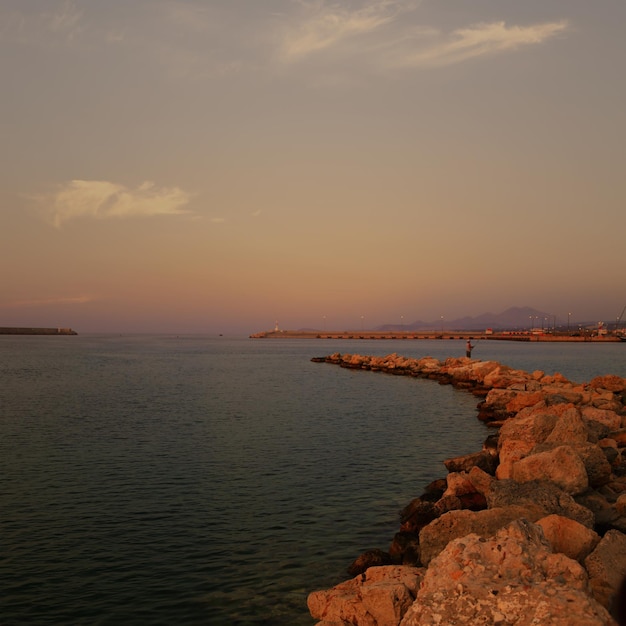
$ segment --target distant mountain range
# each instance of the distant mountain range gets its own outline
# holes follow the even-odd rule
[[[434,329],[461,330],[484,330],[488,328],[499,330],[528,329],[532,327],[537,328],[550,328],[563,324],[562,320],[555,320],[555,316],[530,307],[512,307],[499,314],[485,313],[476,317],[464,317],[452,320],[442,319],[426,322],[421,320],[402,325],[396,324],[387,324],[378,327],[374,330],[386,331],[401,330],[414,331]]]

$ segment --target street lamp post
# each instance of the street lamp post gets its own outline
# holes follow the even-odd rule
[[[568,317],[567,328],[568,334],[570,331],[570,322],[571,312],[568,312]]]

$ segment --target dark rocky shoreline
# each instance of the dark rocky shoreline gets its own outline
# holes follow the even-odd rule
[[[387,550],[374,549],[361,555],[348,569],[353,578],[329,590],[312,592],[307,600],[311,614],[321,625],[412,626],[436,624],[495,624],[612,625],[626,618],[619,613],[624,591],[621,587],[626,571],[626,379],[607,375],[576,385],[559,374],[516,370],[500,364],[455,357],[442,361],[433,358],[409,359],[396,354],[380,357],[336,353],[311,360],[349,368],[424,378],[467,390],[478,398],[478,418],[494,429],[480,451],[445,461],[447,476],[433,482],[401,512],[400,527]]]

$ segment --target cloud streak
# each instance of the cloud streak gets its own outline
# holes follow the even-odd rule
[[[539,44],[568,29],[567,21],[545,23],[528,26],[507,26],[504,21],[490,23],[480,24],[456,30],[448,36],[440,33],[428,35],[430,42],[420,46],[420,41],[415,41],[412,49],[396,50],[391,52],[387,59],[390,65],[398,67],[433,67],[455,64],[474,58],[515,50],[521,47]]]
[[[188,214],[184,208],[191,199],[191,195],[177,187],[157,188],[153,182],[145,182],[135,189],[130,189],[122,185],[107,181],[89,180],[73,180],[59,188],[51,197],[37,198],[50,215],[55,226],[59,227],[68,220],[88,217],[96,219],[125,218]]]
[[[380,0],[351,11],[338,5],[327,6],[324,2],[308,3],[301,3],[306,10],[299,20],[288,25],[283,31],[283,37],[280,46],[280,55],[286,62],[294,62],[320,51],[335,47],[349,39],[369,34],[392,22],[398,14],[405,8],[405,4],[390,0]]]
[[[75,3],[70,0],[45,3],[45,10],[41,12],[32,12],[15,1],[0,9],[0,40],[14,41],[24,44],[42,46],[47,41],[57,41],[72,42],[82,35],[85,29],[83,11],[77,8]],[[46,39],[50,36],[51,40]]]
[[[331,4],[320,0],[316,2],[299,2],[303,9],[297,16],[285,17],[277,47],[280,59],[287,64],[295,64],[320,55],[325,52],[332,56],[332,62],[349,59],[365,62],[378,69],[439,67],[463,62],[470,59],[492,55],[539,44],[567,30],[569,26],[566,20],[525,25],[508,25],[503,21],[484,22],[446,32],[428,25],[417,23],[419,2],[408,0],[374,0],[355,10],[341,4]]]

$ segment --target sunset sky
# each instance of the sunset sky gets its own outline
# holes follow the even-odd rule
[[[626,303],[626,2],[620,0],[45,0],[1,0],[0,5],[1,130],[0,326],[70,326],[79,332],[250,333],[275,327],[345,329],[501,312],[512,306],[531,306],[563,320],[615,320]]]

